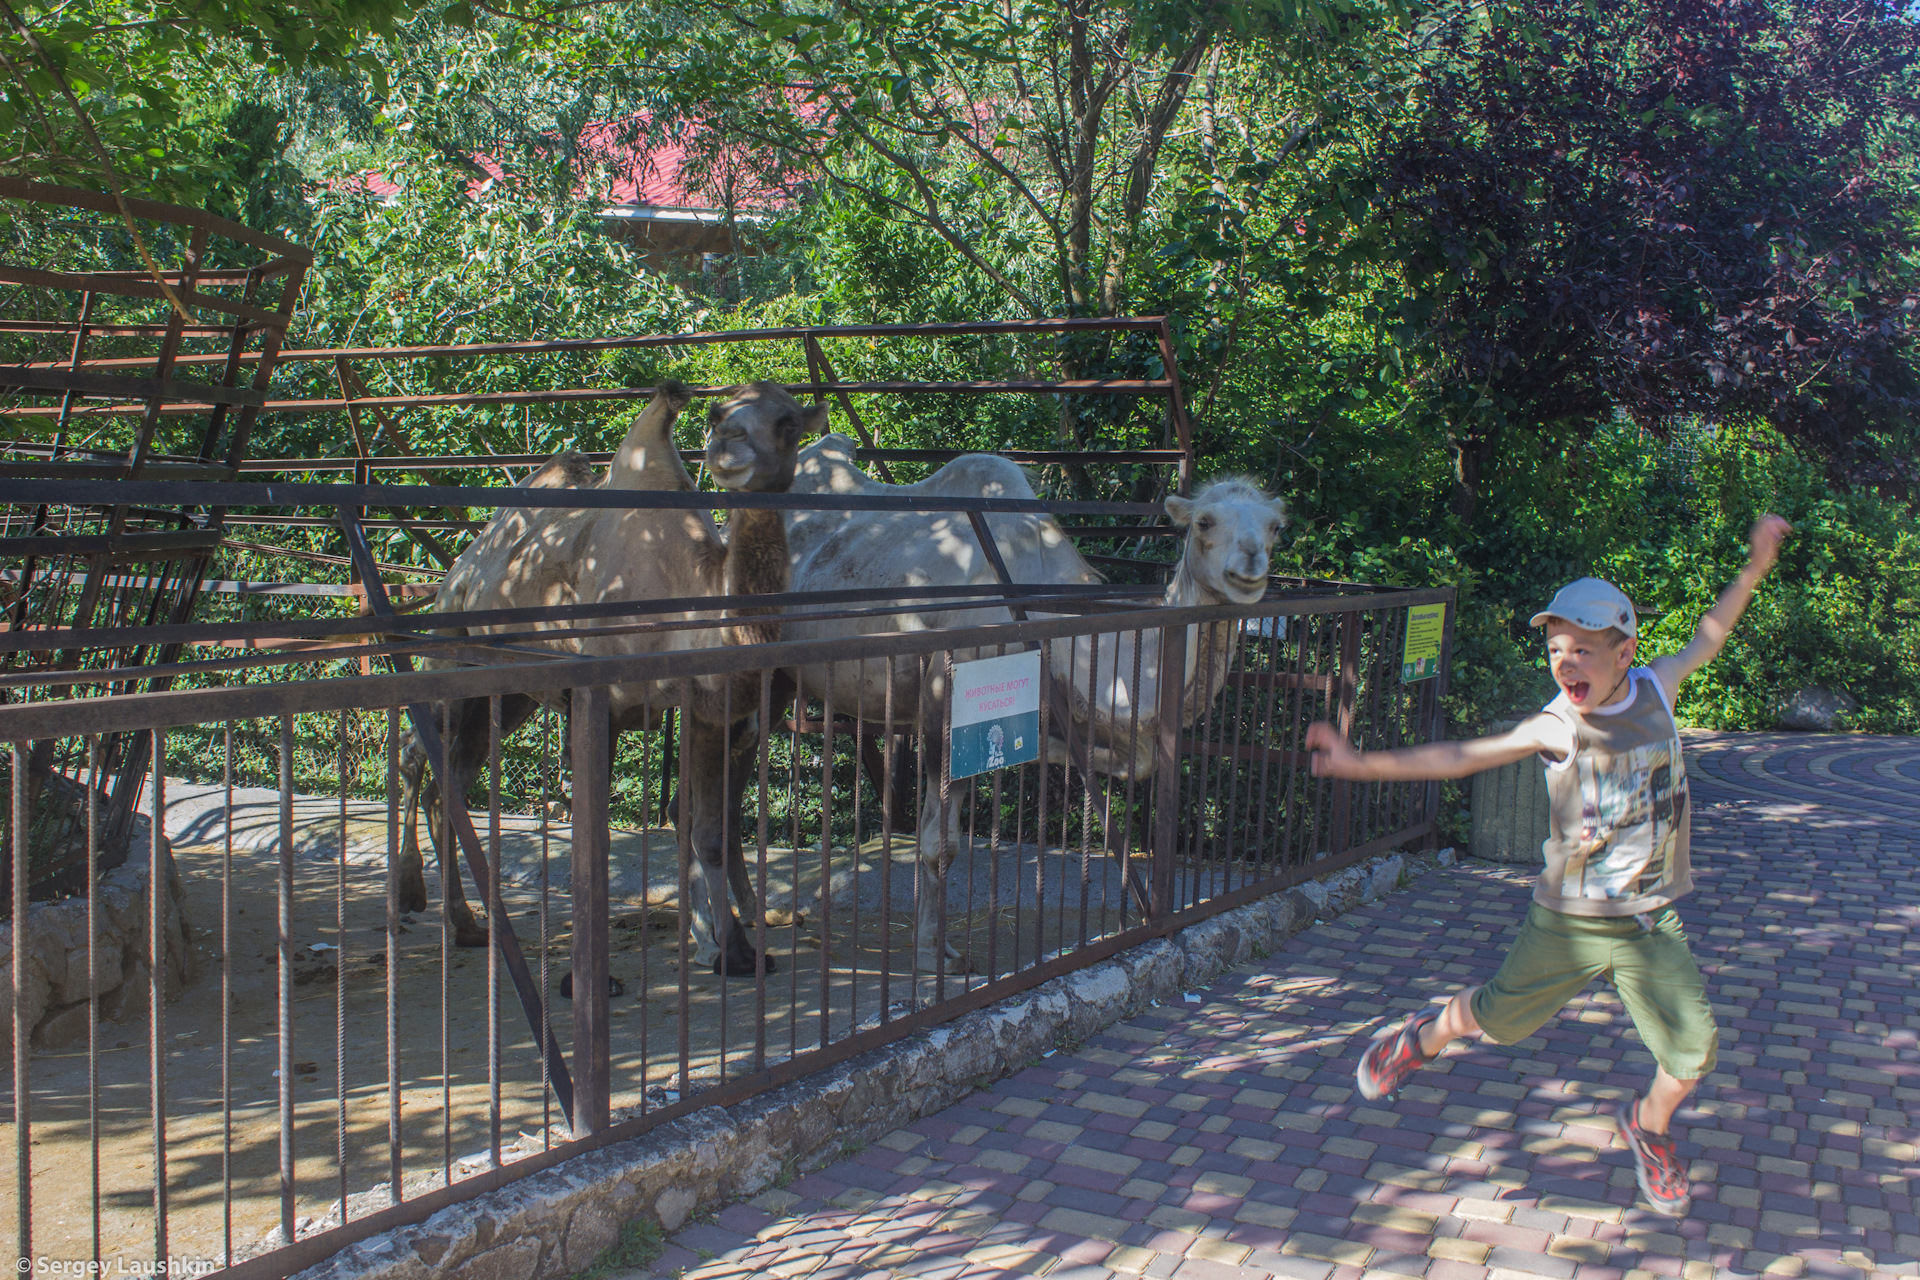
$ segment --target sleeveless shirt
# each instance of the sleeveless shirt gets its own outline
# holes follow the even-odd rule
[[[1633,668],[1627,696],[1619,703],[1578,715],[1562,693],[1543,709],[1570,725],[1576,746],[1565,760],[1545,766],[1549,808],[1548,838],[1543,842],[1544,866],[1535,885],[1534,900],[1549,909],[1569,915],[1625,917],[1659,909],[1690,891],[1690,796],[1677,727],[1658,679],[1649,668]]]

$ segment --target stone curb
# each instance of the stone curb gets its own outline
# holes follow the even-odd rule
[[[709,1107],[630,1140],[587,1154],[409,1225],[354,1244],[295,1277],[299,1280],[543,1280],[580,1273],[615,1241],[625,1223],[646,1217],[672,1232],[699,1206],[752,1196],[772,1185],[784,1170],[807,1171],[833,1163],[848,1144],[866,1144],[972,1093],[981,1083],[1016,1072],[1063,1040],[1077,1041],[1155,1004],[1169,1002],[1278,946],[1317,918],[1330,918],[1394,890],[1408,863],[1396,852],[1234,909],[979,1011],[844,1062],[731,1108]]]

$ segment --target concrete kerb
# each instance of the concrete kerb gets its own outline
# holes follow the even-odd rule
[[[1155,1004],[1169,1002],[1281,946],[1294,932],[1392,892],[1410,870],[1411,856],[1395,852],[1234,909],[1003,1002],[842,1063],[732,1108],[708,1108],[623,1143],[582,1156],[404,1227],[358,1242],[295,1280],[539,1280],[573,1275],[591,1265],[631,1220],[650,1219],[672,1232],[699,1208],[756,1195],[788,1173],[826,1167],[849,1145],[869,1143],[972,1093],[981,1083],[1014,1073],[1061,1042],[1075,1042]]]

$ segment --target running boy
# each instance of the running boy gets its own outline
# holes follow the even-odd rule
[[[1656,1212],[1685,1214],[1691,1191],[1669,1131],[1670,1117],[1716,1060],[1717,1026],[1673,902],[1692,889],[1689,865],[1689,793],[1673,709],[1681,682],[1714,659],[1774,562],[1790,524],[1776,515],[1763,515],[1751,530],[1748,564],[1705,616],[1685,649],[1636,668],[1637,627],[1629,598],[1605,581],[1585,577],[1561,589],[1530,625],[1545,627],[1549,667],[1560,692],[1544,709],[1505,734],[1388,751],[1358,752],[1326,721],[1309,728],[1313,774],[1360,780],[1455,779],[1537,755],[1545,762],[1550,813],[1544,860],[1524,925],[1491,983],[1458,993],[1443,1009],[1425,1008],[1367,1050],[1356,1073],[1359,1091],[1370,1100],[1388,1095],[1460,1037],[1481,1034],[1507,1045],[1529,1036],[1597,975],[1611,980],[1658,1068],[1645,1096],[1619,1110],[1615,1118],[1635,1158],[1640,1189]]]

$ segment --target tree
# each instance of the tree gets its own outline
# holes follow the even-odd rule
[[[1920,29],[1910,8],[1885,0],[1644,0],[1614,7],[1575,0],[1508,0],[1436,10],[1428,68],[1415,84],[1415,110],[1386,124],[1366,160],[1333,175],[1365,203],[1357,216],[1325,200],[1301,222],[1336,290],[1358,269],[1381,268],[1367,317],[1386,332],[1449,435],[1455,466],[1453,511],[1469,525],[1503,435],[1537,433],[1543,446],[1622,412],[1659,434],[1684,421],[1758,417],[1825,461],[1833,478],[1903,493],[1914,487],[1916,249],[1913,79]]]

